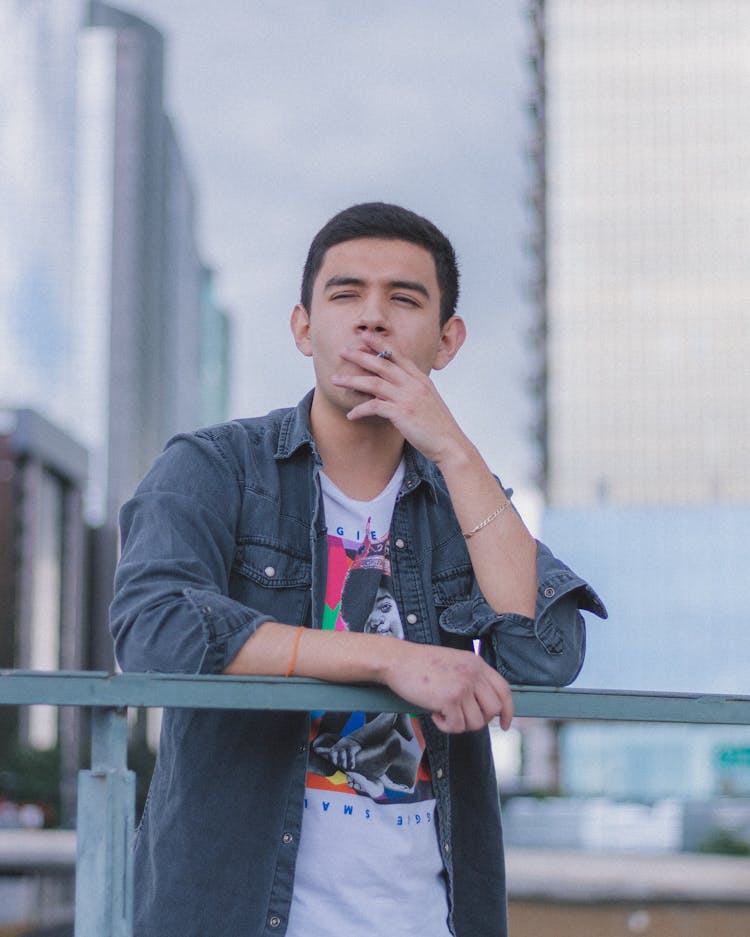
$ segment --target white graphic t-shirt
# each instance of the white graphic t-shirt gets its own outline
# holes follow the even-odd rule
[[[287,937],[424,937],[449,937],[447,893],[435,822],[435,803],[424,740],[418,720],[405,714],[312,712],[310,751],[302,828]],[[405,473],[402,463],[386,489],[371,502],[351,500],[321,473],[328,542],[328,569],[323,628],[381,634],[384,639],[403,639],[404,631],[391,584],[389,533],[394,504]]]

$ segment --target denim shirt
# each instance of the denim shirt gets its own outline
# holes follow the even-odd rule
[[[125,671],[219,674],[258,627],[268,619],[319,629],[326,581],[327,539],[318,474],[321,465],[309,425],[310,393],[297,407],[174,437],[121,512],[122,548],[110,618],[118,662]],[[303,809],[310,723],[307,713],[176,709],[165,711],[159,753],[144,814],[136,836],[135,937],[281,937],[286,930]],[[585,633],[580,607],[605,617],[607,612],[593,590],[540,544],[538,548],[538,592],[535,618],[494,612],[481,596],[445,484],[436,467],[407,445],[405,477],[394,510],[391,532],[393,582],[408,640],[464,648],[481,638],[482,655],[511,683],[563,685],[575,679],[584,659]],[[439,846],[443,856],[453,932],[459,937],[506,937],[504,869],[499,805],[487,730],[446,736],[425,716],[423,723],[437,804]]]

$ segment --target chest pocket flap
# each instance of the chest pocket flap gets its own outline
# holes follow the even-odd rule
[[[234,572],[260,586],[271,589],[300,588],[308,588],[311,584],[311,564],[310,560],[286,549],[273,544],[263,543],[245,543],[238,546],[235,553]]]

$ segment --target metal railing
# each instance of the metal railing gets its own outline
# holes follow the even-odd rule
[[[135,818],[135,776],[127,767],[127,710],[131,707],[168,707],[307,711],[318,710],[415,712],[415,707],[382,687],[330,684],[311,679],[289,678],[131,674],[0,671],[0,705],[46,705],[88,707],[91,711],[91,769],[79,772],[77,839],[75,937],[132,937],[133,881],[133,842]],[[563,720],[590,720],[706,724],[750,725],[750,697],[703,694],[673,694],[515,687],[514,691],[515,715]]]

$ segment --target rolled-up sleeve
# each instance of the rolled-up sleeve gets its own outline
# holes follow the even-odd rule
[[[120,513],[122,551],[115,578],[115,592],[109,615],[118,664],[126,671],[178,673],[221,673],[260,624],[274,617],[236,602],[227,594],[235,547],[235,528],[243,489],[240,471],[210,437],[199,434],[174,437]]]
[[[499,614],[489,606],[476,585],[471,600],[450,605],[440,617],[440,627],[447,632],[481,640],[482,656],[511,683],[541,686],[564,686],[575,680],[583,664],[586,646],[586,628],[582,610],[590,611],[601,618],[607,618],[606,608],[592,587],[552,554],[545,545],[537,543],[537,573],[538,579],[535,615],[533,619],[516,613]]]

